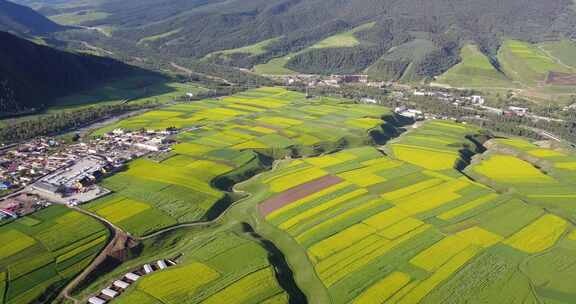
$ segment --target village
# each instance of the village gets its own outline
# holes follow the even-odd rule
[[[174,140],[170,139],[180,131],[174,128],[163,130],[144,130],[127,132],[121,129],[117,129],[98,137],[85,141],[70,143],[66,143],[54,138],[38,138],[11,148],[0,151],[0,194],[5,195],[0,201],[0,220],[20,217],[46,207],[54,203],[59,203],[74,206],[93,200],[110,192],[97,185],[98,181],[120,169],[129,161],[152,153],[164,153],[170,151]]]

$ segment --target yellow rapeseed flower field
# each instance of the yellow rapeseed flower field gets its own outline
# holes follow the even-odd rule
[[[487,177],[499,182],[510,183],[552,183],[555,181],[552,178],[544,174],[529,163],[513,156],[505,155],[493,155],[472,168],[474,171]]]
[[[322,241],[317,243],[309,248],[309,253],[316,259],[321,260],[341,250],[366,237],[376,232],[375,229],[367,225],[361,223],[352,226]]]
[[[468,202],[448,211],[443,213],[438,216],[438,219],[449,220],[462,214],[468,211],[476,208],[498,197],[498,194],[492,193],[487,195]]]
[[[243,303],[264,292],[276,288],[278,284],[275,278],[274,270],[270,267],[268,267],[257,271],[237,281],[215,294],[211,296],[202,302],[204,304],[217,304],[234,302],[235,303]]]
[[[563,219],[557,216],[549,214],[546,214],[541,217],[529,225],[505,240],[504,243],[519,250],[530,253],[536,253],[544,251],[554,245],[564,232],[568,226],[568,223]]]
[[[152,295],[157,298],[166,303],[182,303],[186,301],[190,295],[193,295],[198,288],[217,279],[221,274],[204,264],[195,262],[190,264],[181,266],[158,272],[142,278],[137,284],[137,288]]]
[[[358,297],[354,301],[354,303],[359,304],[379,304],[383,303],[395,293],[403,287],[410,282],[410,276],[404,273],[398,272],[393,272],[375,284],[371,286],[366,290]]]
[[[306,169],[282,176],[275,179],[270,182],[270,190],[278,193],[313,180],[321,177],[326,175],[327,173],[321,169],[314,167]]]
[[[286,230],[302,221],[312,217],[349,200],[350,200],[365,194],[368,192],[366,189],[357,189],[357,190],[347,193],[339,197],[307,210],[293,217],[279,226],[281,229]]]
[[[418,303],[436,287],[467,263],[470,260],[478,253],[478,248],[474,246],[469,246],[457,254],[433,274],[412,289],[397,303],[402,304],[411,304]]]

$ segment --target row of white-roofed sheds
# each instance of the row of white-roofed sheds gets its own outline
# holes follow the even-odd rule
[[[103,304],[107,303],[120,295],[124,291],[139,279],[143,276],[151,273],[157,271],[163,270],[171,266],[177,265],[175,261],[167,259],[169,260],[159,260],[153,263],[145,264],[140,268],[132,272],[126,273],[122,279],[114,281],[111,286],[102,289],[98,295],[89,298],[88,301],[89,304]]]

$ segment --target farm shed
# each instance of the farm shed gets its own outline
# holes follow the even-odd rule
[[[158,259],[157,264],[161,271],[162,270],[166,268],[167,268],[167,266],[164,260],[159,260]]]
[[[113,284],[113,286],[121,289],[127,289],[130,285],[130,284],[121,280],[116,280]]]
[[[152,265],[146,264],[142,267],[144,268],[144,272],[147,274],[148,274],[154,271],[151,266]]]
[[[105,304],[106,302],[106,301],[100,298],[96,297],[92,297],[88,299],[88,303],[93,304]]]
[[[109,288],[106,288],[102,290],[101,293],[106,296],[111,298],[115,298],[118,294],[118,292],[113,290]]]
[[[141,277],[138,275],[130,272],[125,275],[125,279],[126,278],[131,281],[136,281]]]

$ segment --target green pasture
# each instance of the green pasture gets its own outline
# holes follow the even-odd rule
[[[355,34],[362,31],[371,29],[375,24],[375,22],[371,22],[356,27],[351,30],[334,35],[327,38],[311,46],[310,49],[321,48],[342,48],[353,47],[358,45],[362,42],[356,38]]]
[[[474,87],[503,87],[508,88],[514,86],[505,75],[496,69],[485,55],[481,53],[477,46],[473,45],[465,45],[460,51],[461,62],[450,69],[436,79],[436,82],[446,84],[455,87],[465,87],[469,88]]]
[[[570,73],[574,70],[559,63],[552,57],[535,45],[525,42],[514,40],[506,40],[501,47],[497,57],[502,67],[503,72],[511,79],[522,83],[529,86],[533,86],[540,82],[543,82],[549,72],[559,72]]]
[[[561,40],[559,41],[553,41],[541,43],[537,46],[541,49],[549,54],[553,57],[557,59],[561,64],[567,65],[573,68],[576,68],[576,45],[573,41],[567,40]]]
[[[238,48],[225,50],[216,52],[209,54],[204,57],[206,59],[218,55],[225,55],[227,56],[235,54],[248,54],[254,56],[260,55],[265,53],[267,46],[279,40],[281,38],[277,37],[269,39],[250,45]]]

